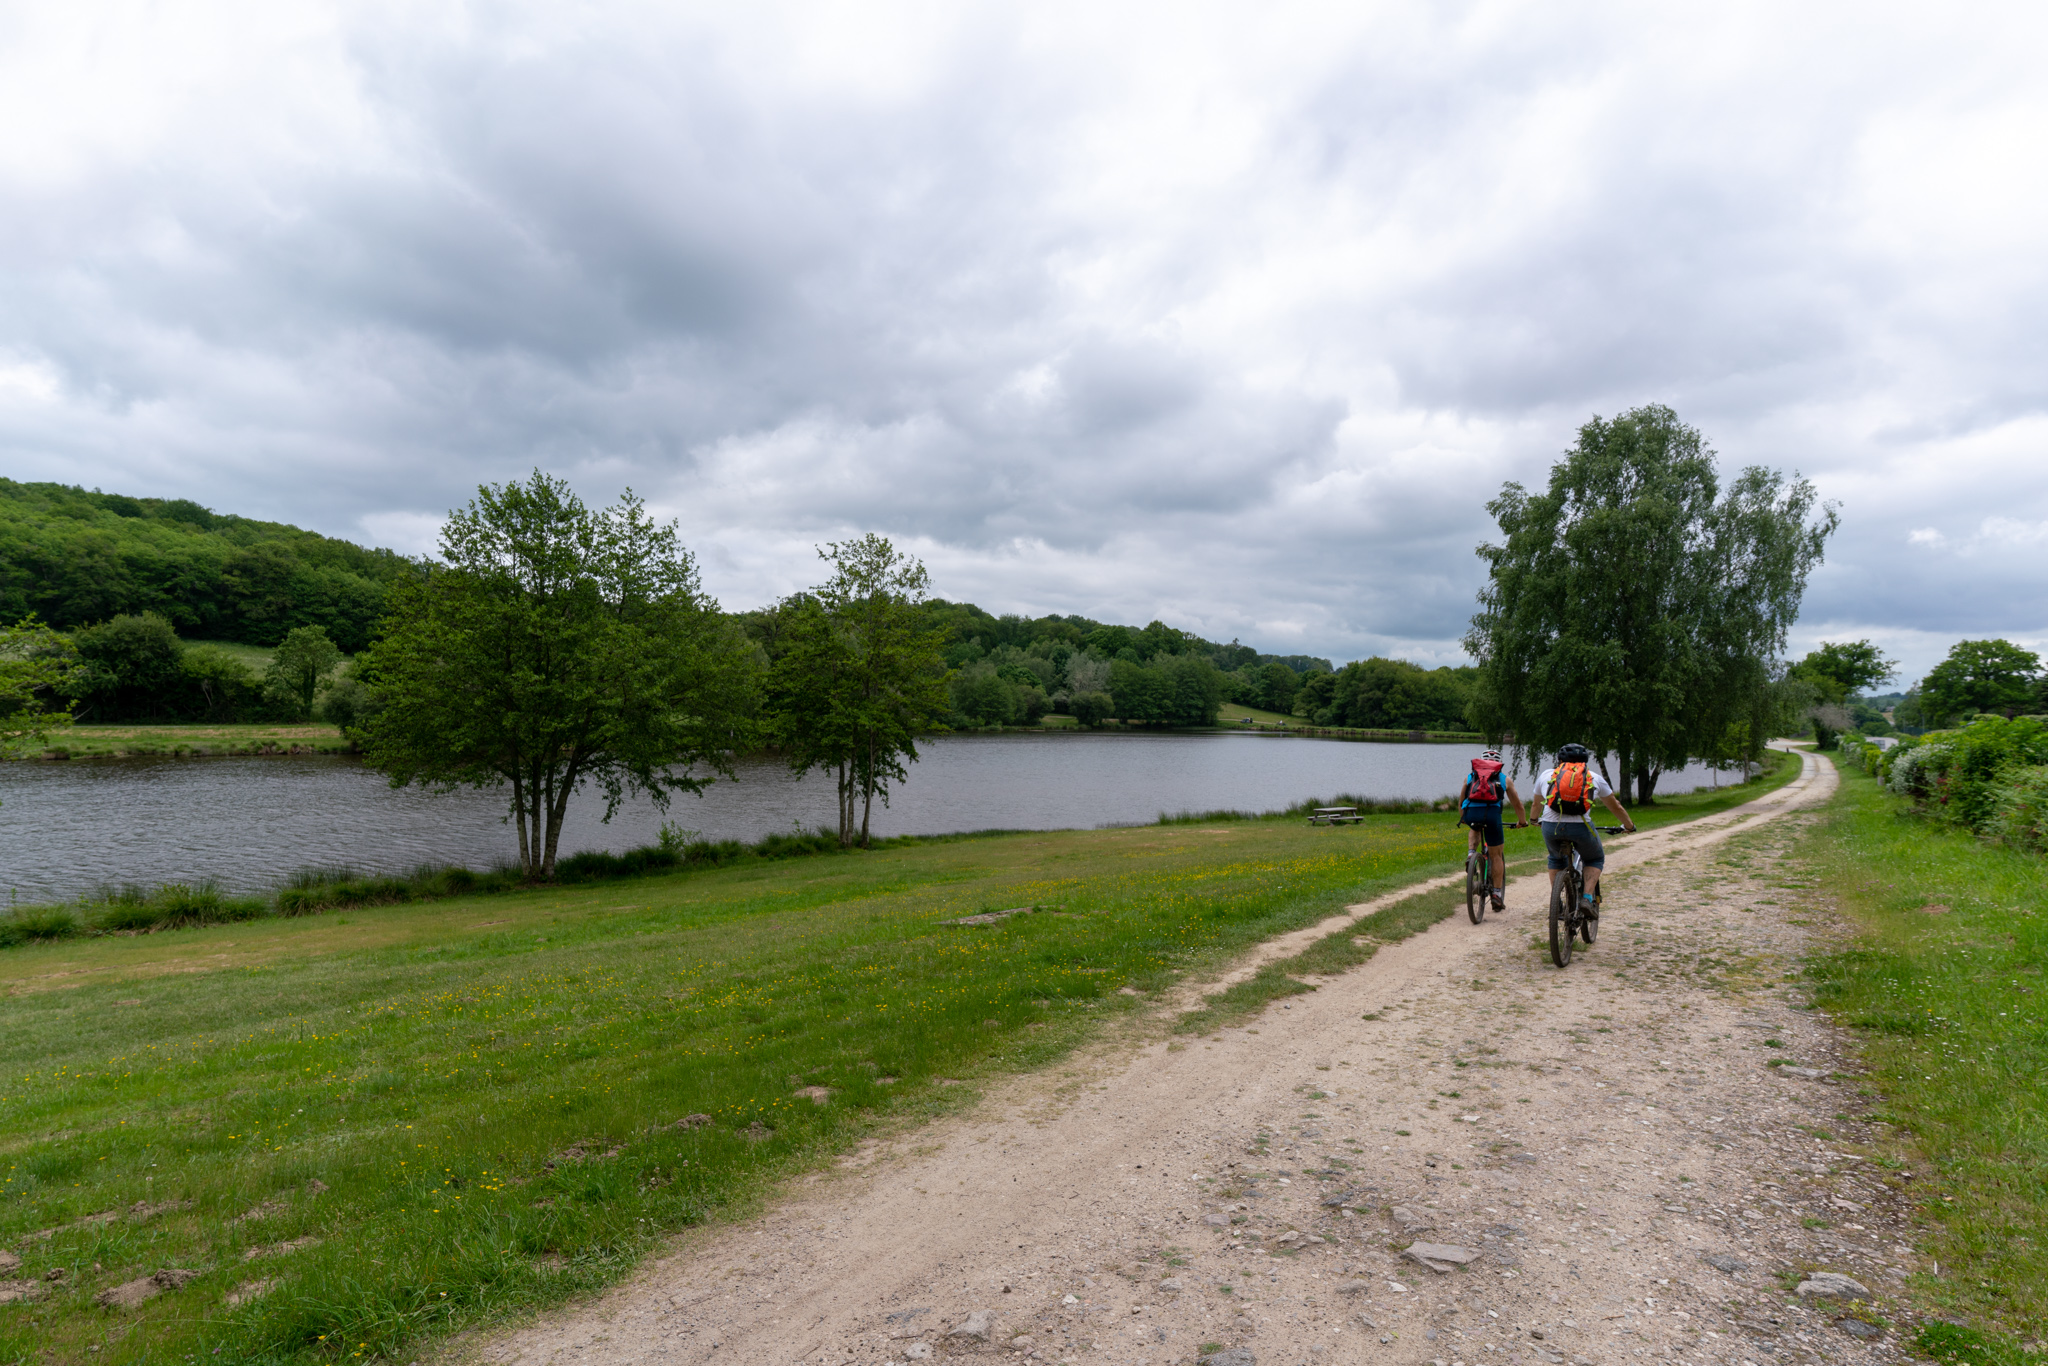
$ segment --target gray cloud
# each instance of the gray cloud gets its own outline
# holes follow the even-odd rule
[[[6,473],[180,497],[415,549],[476,484],[548,467],[599,500],[630,483],[683,523],[721,597],[750,605],[812,580],[817,541],[879,528],[927,557],[941,592],[995,609],[1169,620],[1273,650],[1454,660],[1478,578],[1485,500],[1507,478],[1535,485],[1587,415],[1663,400],[1706,430],[1730,467],[1757,461],[1810,474],[1846,518],[1794,644],[1854,634],[1891,640],[1915,676],[1963,634],[2048,639],[2043,366],[2048,198],[2036,185],[2048,110],[2027,61],[2043,22],[2025,8],[1949,21],[1840,5],[1793,14],[1514,4],[1176,13],[1080,6],[998,10],[556,7],[512,4],[453,11],[288,8],[148,20],[116,33],[53,9],[0,55],[0,207],[0,458]]]

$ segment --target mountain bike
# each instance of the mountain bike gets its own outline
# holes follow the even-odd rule
[[[1601,896],[1598,888],[1589,901],[1584,892],[1584,868],[1577,846],[1569,846],[1567,866],[1560,872],[1552,888],[1549,909],[1549,944],[1554,963],[1560,968],[1568,967],[1573,957],[1575,937],[1590,946],[1596,940]],[[1619,834],[1625,831],[1623,826],[1593,827],[1604,834]]]
[[[1474,847],[1468,850],[1465,868],[1466,875],[1465,894],[1468,917],[1472,924],[1481,924],[1493,890],[1491,860],[1482,835],[1473,841]],[[1520,829],[1524,823],[1518,822],[1511,825],[1505,825],[1504,829]],[[1465,821],[1461,818],[1458,824],[1465,825]]]

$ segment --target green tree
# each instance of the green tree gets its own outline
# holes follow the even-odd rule
[[[203,644],[186,648],[182,660],[186,713],[217,723],[244,720],[255,709],[261,694],[261,681],[242,660],[225,649]]]
[[[978,661],[959,671],[950,682],[951,707],[956,716],[975,726],[1004,725],[1016,718],[1018,700],[1016,686],[1007,681],[986,661]]]
[[[0,630],[0,761],[14,758],[19,751],[42,740],[50,730],[71,724],[71,702],[66,695],[65,682],[77,659],[73,643],[30,615]]]
[[[1843,703],[1847,699],[1893,677],[1897,669],[1897,662],[1885,656],[1867,638],[1859,641],[1838,643],[1824,642],[1790,669],[1790,675],[1813,684],[1827,703]]]
[[[66,684],[85,715],[96,722],[159,717],[172,710],[183,679],[184,647],[168,619],[156,612],[117,615],[107,622],[74,633],[81,666],[72,671]]]
[[[1505,539],[1478,548],[1490,571],[1465,646],[1480,661],[1472,715],[1482,729],[1541,751],[1575,740],[1619,759],[1615,785],[1624,800],[1649,803],[1662,770],[1713,750],[1728,726],[1753,709],[1837,517],[1832,507],[1819,507],[1811,485],[1756,466],[1744,470],[1721,495],[1712,450],[1670,408],[1655,405],[1584,424],[1575,447],[1553,466],[1547,491],[1534,494],[1511,482],[1490,506]]]
[[[886,538],[870,533],[855,541],[830,544],[818,553],[834,566],[827,583],[786,602],[785,652],[775,662],[769,688],[777,733],[797,774],[824,767],[834,775],[838,797],[838,833],[841,845],[869,844],[872,806],[878,796],[887,807],[891,784],[908,780],[906,764],[917,761],[916,737],[939,726],[951,709],[944,660],[945,631],[932,625],[925,609],[929,576],[920,562],[899,553]],[[988,681],[1002,690],[1006,705],[1014,696],[1014,686],[996,678],[991,667]]]
[[[1301,685],[1301,676],[1286,665],[1278,662],[1270,662],[1260,667],[1256,675],[1259,688],[1256,706],[1285,715],[1292,713],[1296,695]]]
[[[321,627],[309,626],[292,629],[275,651],[265,675],[265,692],[288,701],[297,719],[308,719],[312,714],[315,695],[321,683],[344,656]]]
[[[732,775],[732,755],[749,740],[757,650],[700,590],[695,564],[671,525],[656,525],[629,490],[613,508],[592,512],[560,481],[537,472],[525,483],[482,487],[467,507],[452,513],[441,534],[441,564],[394,582],[380,636],[357,660],[356,673],[377,695],[381,708],[355,731],[369,759],[397,786],[507,788],[523,872],[535,880],[552,878],[562,824],[572,795],[587,783],[605,793],[607,821],[628,792],[644,792],[664,811],[674,792],[699,793],[717,774]]]
[[[1070,699],[1069,706],[1078,723],[1083,727],[1094,728],[1100,726],[1113,712],[1114,703],[1109,694],[1099,691],[1087,691],[1073,694]]]
[[[2013,713],[2030,705],[2035,695],[2035,676],[2040,670],[2039,656],[2002,639],[1959,642],[1944,660],[1929,673],[1919,686],[1921,711],[1936,724],[1949,724],[1985,712]]]

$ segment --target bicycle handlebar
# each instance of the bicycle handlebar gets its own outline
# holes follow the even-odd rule
[[[1625,827],[1619,826],[1600,826],[1595,828],[1601,832],[1607,834],[1634,833]]]

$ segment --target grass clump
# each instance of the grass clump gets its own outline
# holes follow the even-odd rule
[[[84,926],[74,911],[64,906],[33,906],[16,910],[0,918],[0,948],[69,938],[84,932]]]
[[[1921,1211],[1932,1231],[1925,1249],[1943,1265],[1942,1277],[1922,1279],[1917,1290],[1943,1312],[1998,1338],[2015,1333],[2038,1340],[2048,1328],[2048,1187],[2039,1178],[2048,1167],[2048,920],[2040,890],[2048,865],[2040,855],[1988,843],[1963,829],[1924,820],[1870,776],[1847,769],[1835,800],[1803,848],[1857,933],[1853,945],[1810,963],[1817,1004],[1860,1033],[1884,1119],[1929,1162],[1935,1187]],[[1990,1364],[1998,1355],[1954,1357]]]

